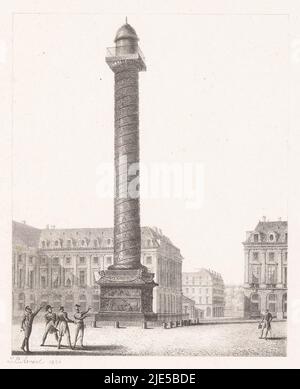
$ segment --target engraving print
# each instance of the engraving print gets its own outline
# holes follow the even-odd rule
[[[14,14],[13,47],[13,209],[12,234],[12,355],[65,356],[90,355],[285,357],[287,353],[288,287],[287,149],[288,127],[286,100],[288,92],[286,49],[287,19],[281,16],[248,15],[118,14],[21,14]]]

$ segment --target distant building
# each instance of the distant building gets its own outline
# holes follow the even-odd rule
[[[183,294],[189,298],[195,301],[195,307],[203,312],[203,318],[224,317],[224,307],[225,303],[224,294],[224,285],[223,280],[220,274],[210,270],[205,269],[201,269],[196,272],[183,273],[182,278],[183,282],[182,287]]]
[[[95,281],[94,273],[105,269],[113,263],[113,228],[90,228],[58,229],[54,228],[38,229],[22,223],[13,222],[13,256],[12,260],[13,290],[13,316],[20,316],[23,312],[25,305],[35,306],[43,302],[52,304],[56,308],[63,304],[67,311],[72,311],[75,303],[79,303],[84,310],[88,305],[92,307],[94,312],[99,312],[99,287]],[[155,281],[160,285],[154,289],[153,306],[154,312],[158,313],[158,320],[180,320],[182,311],[182,257],[179,249],[157,228],[142,227],[142,264],[155,274]]]
[[[253,317],[260,316],[266,309],[270,310],[272,314],[278,318],[286,317],[287,313],[287,277],[288,255],[288,225],[287,221],[268,221],[264,220],[259,222],[254,230],[247,232],[246,241],[243,241],[245,257],[245,273],[244,288],[246,299],[245,309],[247,316]]]
[[[245,301],[245,295],[243,286],[230,285],[226,285],[225,288],[225,303],[224,316],[226,317],[239,318],[243,318],[245,313],[244,311]]]
[[[195,320],[203,318],[203,311],[200,310],[195,307],[195,301],[183,295],[182,298],[182,311],[183,317],[188,319]]]

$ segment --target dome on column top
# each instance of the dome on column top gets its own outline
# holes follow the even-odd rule
[[[121,27],[119,28],[116,34],[115,40],[114,41],[116,42],[122,39],[129,39],[133,40],[138,41],[138,37],[135,30],[134,29],[130,24],[126,23]]]

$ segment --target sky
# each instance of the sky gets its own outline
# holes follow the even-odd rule
[[[283,15],[131,15],[127,21],[137,30],[140,46],[146,57],[147,72],[140,73],[140,127],[141,161],[150,166],[154,164],[202,166],[197,182],[201,184],[202,202],[199,208],[188,207],[185,198],[141,199],[141,225],[156,226],[179,247],[184,258],[183,269],[188,272],[203,266],[221,273],[225,283],[243,283],[244,261],[242,242],[247,230],[252,230],[264,215],[270,220],[287,219],[287,161],[289,128],[288,113],[288,19]],[[27,224],[42,228],[49,224],[59,228],[78,227],[107,227],[113,225],[113,199],[99,196],[99,171],[103,165],[113,161],[114,112],[113,97],[113,74],[105,62],[106,47],[112,46],[116,31],[124,23],[126,15],[58,14],[15,14],[14,33],[13,178],[13,219],[19,221],[26,220]]]

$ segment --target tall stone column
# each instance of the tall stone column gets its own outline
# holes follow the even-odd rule
[[[115,40],[115,47],[108,48],[106,61],[114,74],[115,87],[114,91],[115,107],[115,127],[114,156],[115,178],[114,209],[114,263],[107,270],[95,275],[100,287],[100,311],[95,320],[112,320],[119,321],[123,319],[127,321],[140,319],[144,322],[148,320],[155,320],[156,316],[153,312],[153,288],[157,285],[154,281],[154,274],[149,272],[141,263],[140,195],[139,180],[139,163],[140,159],[139,146],[139,72],[146,70],[144,58],[138,46],[138,38],[134,29],[127,22],[118,30]]]

